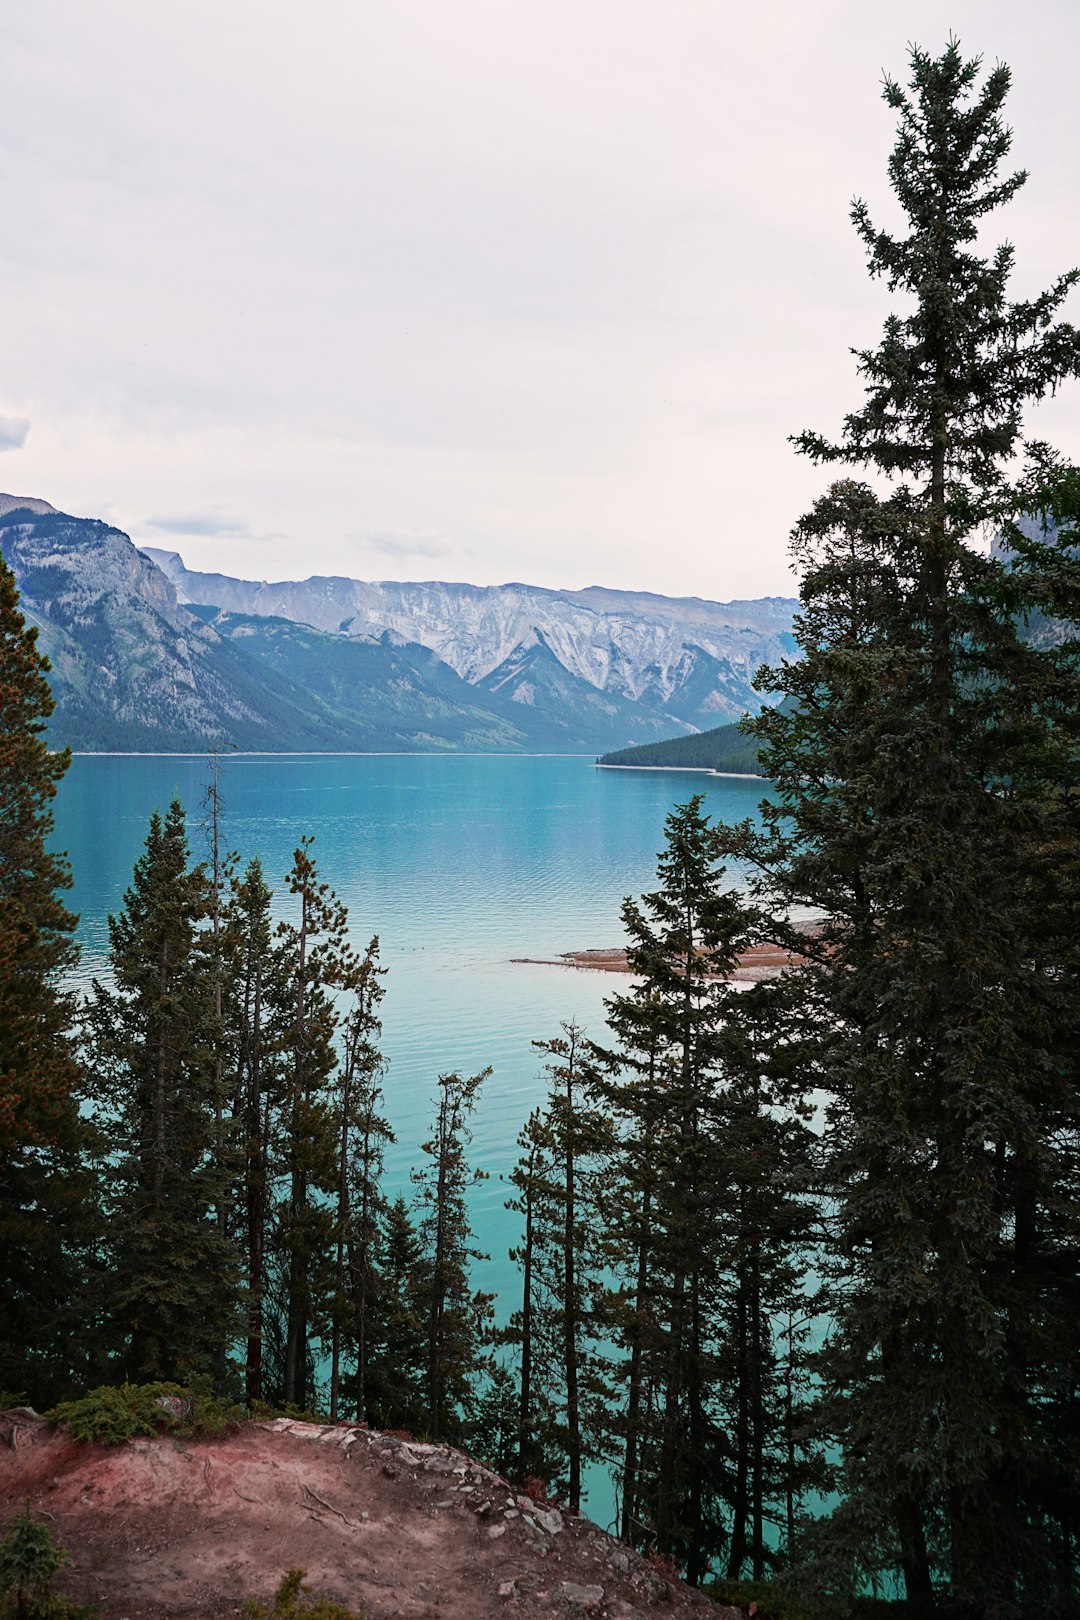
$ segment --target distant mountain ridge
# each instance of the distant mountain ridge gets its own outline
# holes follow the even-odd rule
[[[82,750],[197,750],[216,745],[262,750],[595,752],[696,729],[711,716],[750,706],[752,672],[790,642],[788,604],[781,599],[723,604],[603,590],[563,593],[526,586],[408,585],[329,579],[274,586],[187,571],[177,554],[137,548],[126,534],[101,521],[68,516],[41,500],[0,495],[0,550],[13,569],[27,616],[39,626],[57,703],[49,735]]]
[[[188,570],[179,554],[147,546],[144,550],[172,581],[182,602],[210,604],[232,611],[289,618],[334,633],[394,634],[429,648],[470,684],[479,684],[541,643],[571,676],[610,696],[626,700],[674,726],[697,730],[761,705],[751,683],[758,668],[794,650],[790,632],[796,601],[786,598],[717,602],[591,587],[580,591],[559,591],[517,583],[488,587],[444,582],[366,582],[339,576],[314,576],[303,581],[259,582]]]

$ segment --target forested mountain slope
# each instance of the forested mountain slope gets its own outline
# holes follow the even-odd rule
[[[554,591],[519,583],[488,587],[442,582],[367,582],[332,575],[271,584],[188,570],[178,553],[145,548],[177,588],[179,599],[254,615],[281,616],[337,633],[391,634],[428,647],[470,684],[488,683],[497,671],[511,671],[535,653],[550,667],[552,660],[576,680],[651,717],[667,719],[666,730],[706,728],[761,705],[751,685],[757,668],[792,652],[791,623],[795,603],[786,597],[722,603],[592,587],[581,591]],[[528,676],[517,702],[536,705],[538,693],[528,694]],[[507,695],[518,695],[519,683],[512,684]]]
[[[787,650],[792,604],[780,599],[723,604],[603,590],[560,593],[522,585],[374,584],[336,578],[270,586],[189,572],[176,554],[138,549],[127,535],[105,523],[62,514],[41,499],[4,495],[0,497],[0,548],[15,575],[25,613],[39,626],[57,702],[49,735],[80,750],[182,750],[221,746],[263,750],[421,750],[597,752],[707,727],[715,714],[739,714],[755,702],[750,683],[758,664]]]

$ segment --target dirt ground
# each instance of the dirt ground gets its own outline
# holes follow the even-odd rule
[[[485,1620],[494,1616],[597,1616],[615,1619],[736,1620],[737,1614],[672,1581],[588,1521],[532,1501],[503,1480],[451,1448],[408,1442],[354,1425],[323,1427],[286,1420],[246,1424],[224,1439],[185,1442],[166,1435],[111,1448],[76,1443],[26,1408],[0,1414],[0,1518],[6,1518],[29,1500],[73,1558],[59,1583],[75,1599],[100,1603],[103,1620],[211,1620],[240,1615],[244,1597],[270,1598],[287,1569],[303,1566],[314,1590],[380,1620]]]

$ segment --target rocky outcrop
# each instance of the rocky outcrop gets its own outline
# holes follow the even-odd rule
[[[101,1603],[103,1620],[210,1620],[239,1614],[244,1597],[268,1598],[287,1569],[303,1566],[314,1589],[365,1613],[368,1620],[432,1617],[451,1620],[593,1615],[613,1619],[736,1620],[736,1611],[717,1606],[659,1570],[585,1519],[534,1499],[461,1452],[343,1424],[327,1427],[285,1420],[245,1424],[225,1439],[180,1441],[170,1436],[108,1448],[76,1443],[27,1410],[0,1414],[0,1511],[5,1517],[29,1499],[74,1558],[60,1583],[76,1600]]]
[[[751,685],[757,669],[792,651],[791,624],[796,602],[786,598],[718,602],[592,587],[581,591],[556,591],[519,583],[485,587],[457,583],[362,581],[340,576],[314,576],[303,581],[259,582],[188,570],[178,552],[145,548],[173,582],[184,601],[211,604],[231,611],[293,619],[326,631],[380,635],[386,631],[429,648],[469,684],[487,683],[495,673],[541,647],[577,682],[647,712],[693,728],[711,726],[761,704]]]
[[[189,572],[177,554],[140,549],[110,524],[61,514],[40,500],[0,495],[0,545],[52,663],[57,710],[49,735],[80,750],[199,750],[216,746],[272,751],[367,751],[600,752],[714,726],[719,718],[757,705],[750,683],[758,666],[788,651],[791,604],[779,599],[723,604],[603,590],[553,592],[518,584],[489,588],[444,583],[396,584],[329,578],[269,585]]]

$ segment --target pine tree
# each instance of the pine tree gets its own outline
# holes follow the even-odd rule
[[[76,1339],[86,1340],[77,1301],[89,1196],[80,1157],[79,1078],[69,1041],[74,1005],[62,982],[77,960],[72,935],[77,920],[61,899],[72,882],[66,860],[47,848],[53,825],[51,803],[71,755],[50,750],[43,731],[54,706],[46,677],[49,667],[19,609],[13,574],[0,558],[0,1298],[0,1387],[46,1402],[67,1393]]]
[[[378,1223],[368,1299],[368,1354],[365,1381],[365,1405],[368,1421],[380,1428],[421,1434],[427,1427],[425,1381],[428,1345],[424,1305],[424,1269],[420,1240],[404,1198],[399,1196],[390,1203]]]
[[[262,1401],[267,1251],[273,1188],[273,1150],[282,1095],[282,1073],[279,1044],[275,1039],[274,1010],[282,1001],[275,977],[276,964],[272,949],[271,892],[265,882],[261,863],[257,856],[248,863],[241,880],[235,880],[225,922],[225,956],[233,975],[230,998],[236,1053],[233,1112],[239,1126],[240,1187],[235,1201],[240,1223],[238,1245],[244,1257],[247,1315],[245,1362],[245,1392],[248,1403]]]
[[[337,1112],[338,1156],[335,1279],[332,1319],[330,1417],[338,1417],[342,1340],[346,1334],[356,1350],[351,1392],[358,1420],[365,1416],[370,1300],[380,1215],[385,1206],[381,1183],[386,1145],[395,1137],[382,1111],[382,1080],[386,1065],[377,1043],[382,1027],[377,1011],[385,993],[381,980],[386,971],[379,966],[379,941],[376,935],[363,955],[348,960],[342,973],[342,986],[352,999],[344,1019],[343,1050],[339,1066]]]
[[[700,794],[667,817],[657,890],[623,905],[623,919],[629,935],[628,962],[641,981],[628,996],[612,998],[607,1009],[620,1046],[596,1056],[616,1076],[627,1068],[633,1077],[626,1087],[608,1081],[601,1094],[624,1121],[622,1157],[607,1195],[606,1218],[617,1248],[632,1269],[628,1291],[629,1407],[623,1477],[623,1517],[629,1528],[644,1517],[659,1549],[684,1558],[691,1580],[701,1580],[718,1539],[708,1467],[715,1440],[713,1416],[715,1369],[711,1307],[723,1261],[716,1232],[728,1178],[716,1117],[717,1097],[729,1044],[725,1026],[733,992],[724,979],[746,939],[747,920],[739,901],[721,888],[721,836],[703,814]]]
[[[329,1199],[337,1189],[336,1134],[328,1089],[336,1066],[334,1038],[338,1020],[330,992],[340,985],[346,956],[347,912],[328,885],[320,880],[307,837],[296,850],[287,884],[299,903],[298,921],[279,925],[277,949],[280,979],[291,1013],[291,1027],[283,1043],[289,1090],[280,1129],[280,1150],[288,1183],[287,1196],[279,1203],[275,1231],[275,1254],[284,1306],[284,1352],[282,1396],[285,1403],[305,1408],[314,1395],[311,1330],[320,1300],[331,1295],[334,1212]]]
[[[427,1332],[425,1379],[428,1433],[433,1441],[445,1440],[461,1433],[472,1417],[490,1334],[491,1297],[471,1290],[470,1261],[487,1257],[475,1248],[466,1199],[468,1188],[482,1173],[469,1170],[467,1154],[471,1139],[469,1123],[480,1089],[491,1070],[484,1070],[469,1078],[453,1072],[439,1075],[433,1135],[421,1147],[429,1162],[414,1173],[420,1212],[422,1295]]]
[[[787,978],[758,984],[740,994],[727,1013],[729,1048],[715,1102],[714,1129],[722,1144],[727,1194],[714,1239],[723,1259],[712,1304],[716,1338],[716,1405],[724,1437],[712,1469],[713,1490],[729,1514],[724,1561],[729,1579],[760,1579],[793,1559],[806,1494],[826,1479],[819,1450],[802,1439],[809,1403],[806,1343],[817,1308],[807,1277],[814,1254],[815,1209],[810,1197],[815,1159],[808,1107],[800,1097],[806,1074],[796,1070],[796,1088],[791,1087],[791,1007],[802,1001],[802,984]],[[784,1523],[783,1547],[770,1547],[770,1526]]]
[[[174,799],[164,819],[155,813],[120,914],[109,919],[109,984],[96,982],[86,1021],[86,1060],[112,1152],[104,1170],[108,1183],[109,1317],[116,1370],[132,1380],[183,1379],[196,1375],[221,1376],[223,1352],[238,1325],[237,1257],[216,1218],[225,1196],[219,1159],[213,1057],[204,1034],[212,1022],[211,972],[201,933],[209,902],[205,872],[190,865],[183,807]]]
[[[539,1478],[556,1487],[566,1454],[559,1435],[560,1390],[557,1300],[551,1289],[551,1252],[558,1240],[559,1191],[552,1132],[545,1110],[534,1109],[518,1137],[519,1157],[509,1178],[515,1192],[505,1206],[522,1218],[521,1243],[510,1250],[509,1257],[521,1270],[521,1303],[500,1336],[501,1342],[514,1348],[518,1369],[514,1468],[518,1478]]]
[[[1056,914],[1042,835],[1052,821],[1060,855],[1076,848],[1075,777],[1062,752],[1061,719],[1076,702],[1066,665],[1023,643],[1016,623],[1023,587],[969,543],[1021,497],[1007,487],[1024,405],[1080,371],[1080,335],[1054,317],[1078,276],[1072,271],[1035,300],[1009,303],[1010,247],[983,259],[972,247],[985,216],[1014,196],[1025,176],[998,177],[1011,140],[1000,114],[1010,77],[1003,66],[986,75],[952,43],[939,58],[912,51],[910,91],[888,80],[884,94],[900,120],[889,176],[909,222],[905,236],[878,231],[861,203],[852,212],[874,273],[911,300],[911,313],[889,317],[880,347],[859,354],[867,395],[837,443],[804,433],[798,447],[818,461],[870,467],[880,487],[840,480],[797,527],[795,553],[805,571],[796,634],[805,658],[770,675],[767,688],[795,701],[755,723],[778,797],[762,839],[745,830],[741,847],[761,873],[775,938],[806,946],[790,924],[791,906],[811,904],[824,913],[812,995],[822,1011],[815,1065],[827,1088],[827,1181],[835,1223],[836,1318],[821,1364],[829,1425],[842,1451],[841,1502],[822,1532],[814,1575],[837,1613],[859,1583],[900,1567],[911,1602],[926,1609],[940,1593],[962,1617],[1073,1612],[1076,1474],[1042,1421],[1048,1400],[1060,1417],[1077,1387],[1075,1353],[1063,1347],[1077,1294],[1075,1147],[1079,1120],[1062,1057],[1063,1031],[1076,1017],[1075,989],[1048,950],[1044,922]]]

